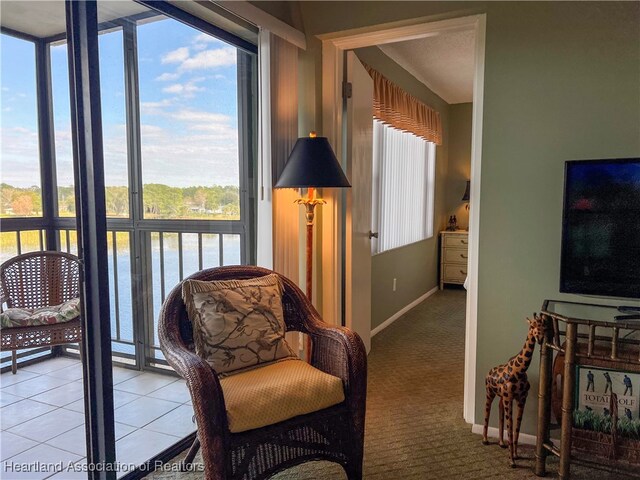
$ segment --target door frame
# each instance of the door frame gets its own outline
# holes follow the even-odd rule
[[[469,224],[469,262],[468,267],[469,287],[467,291],[465,343],[464,398],[464,418],[467,423],[475,424],[475,416],[478,283],[478,269],[482,135],[485,49],[486,13],[443,20],[432,20],[428,18],[420,18],[319,35],[322,45],[322,83],[323,133],[332,144],[339,157],[344,145],[342,86],[344,71],[345,50],[429,37],[452,31],[471,30],[475,31],[475,68],[473,98],[470,205]],[[322,213],[322,310],[325,318],[342,319],[342,261],[345,254],[342,223],[343,197],[338,193],[327,191],[324,198],[328,201]],[[344,167],[348,159],[341,158]]]

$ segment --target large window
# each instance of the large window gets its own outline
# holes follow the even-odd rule
[[[75,217],[75,204],[71,121],[67,46],[64,42],[51,45],[50,49],[53,119],[55,144],[56,176],[58,215],[64,217]]]
[[[141,25],[137,29],[140,89],[142,169],[144,217],[160,219],[199,219],[240,220],[237,71],[237,48],[171,19],[165,19]]]
[[[99,35],[101,101],[103,132],[104,158],[107,216],[112,217],[129,217],[129,200],[125,103],[123,41],[122,29],[118,28]],[[51,46],[51,58],[56,167],[57,185],[58,216],[63,217],[75,216],[75,206],[73,160],[72,156],[69,84],[67,58],[67,44],[63,41]]]
[[[373,198],[372,221],[373,230],[378,232],[379,236],[372,243],[373,253],[379,253],[429,238],[433,236],[434,208],[435,144],[409,133],[394,128],[374,119],[373,126]]]
[[[105,188],[107,217],[129,217],[128,159],[126,129],[126,105],[125,100],[123,31],[119,28],[100,34],[99,39],[101,101],[105,178]]]
[[[2,161],[0,172],[0,217],[42,217],[42,199],[39,160],[38,126],[35,65],[35,48],[32,42],[2,34],[0,38],[1,52],[1,78],[0,103],[1,133],[0,154]]]

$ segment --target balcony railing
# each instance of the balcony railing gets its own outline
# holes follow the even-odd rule
[[[238,264],[244,261],[242,230],[229,222],[177,222],[165,221],[165,229],[158,229],[156,225],[143,225],[137,229],[116,219],[107,232],[112,353],[114,362],[140,368],[165,369],[167,365],[160,349],[157,331],[157,320],[160,308],[170,290],[187,276],[201,269],[227,264]],[[31,251],[44,250],[47,245],[47,231],[52,232],[58,250],[78,254],[78,240],[75,228],[62,226],[52,230],[31,228],[23,229],[18,226],[11,232],[11,222],[5,222],[0,238],[2,249],[0,261],[4,261],[14,256]],[[47,355],[49,348],[18,351],[19,362]],[[0,360],[2,368],[6,370],[10,362],[10,352],[3,352]],[[77,354],[77,346],[71,345],[64,349],[71,354]],[[71,219],[60,219],[60,223],[71,224]]]

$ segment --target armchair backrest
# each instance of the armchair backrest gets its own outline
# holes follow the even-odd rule
[[[192,325],[187,315],[186,308],[182,299],[182,281],[168,295],[163,305],[159,321],[160,340],[171,342],[177,340],[170,332],[179,332],[180,340],[192,349],[193,338]],[[309,309],[313,308],[302,291],[289,279],[279,274],[283,287],[283,297],[282,297],[284,316],[287,331],[297,331],[306,332],[305,322],[308,316]],[[260,267],[250,266],[226,266],[202,270],[188,277],[190,279],[205,281],[224,280],[240,280],[264,276],[275,272]]]
[[[33,309],[60,304],[79,296],[80,265],[78,257],[67,253],[55,251],[43,251],[23,254],[12,258],[0,265],[0,288],[2,296],[9,308],[22,308]]]

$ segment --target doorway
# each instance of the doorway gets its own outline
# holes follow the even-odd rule
[[[443,32],[462,29],[472,29],[475,34],[475,71],[473,83],[473,98],[470,190],[468,287],[466,310],[464,402],[464,418],[469,423],[473,423],[475,406],[476,351],[477,333],[477,300],[479,212],[484,70],[484,47],[486,15],[475,15],[447,20],[399,26],[369,27],[347,33],[338,32],[319,36],[323,43],[323,131],[338,152],[344,152],[346,139],[344,132],[345,116],[342,109],[343,101],[342,80],[344,75],[346,51],[363,47],[391,43],[437,35]],[[342,315],[343,293],[340,280],[353,261],[347,254],[347,249],[333,244],[344,227],[340,212],[346,209],[345,200],[337,195],[329,196],[330,208],[325,209],[323,221],[323,311],[325,315],[348,319],[348,315]],[[350,158],[343,157],[348,171]],[[346,304],[344,310],[352,307]]]

